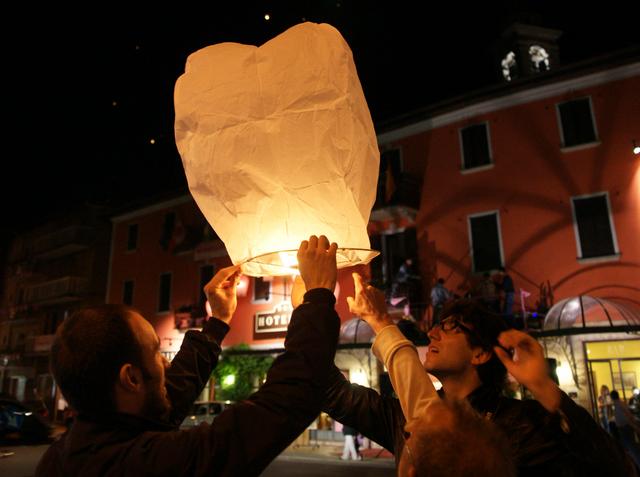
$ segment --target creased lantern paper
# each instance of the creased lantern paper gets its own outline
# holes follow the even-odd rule
[[[327,24],[304,23],[293,27],[259,47],[230,43],[209,46],[190,55],[183,75],[178,79],[175,89],[175,134],[191,193],[208,221],[223,241],[233,262],[243,263],[243,273],[255,276],[290,274],[295,261],[295,253],[281,251],[294,250],[312,234],[323,234],[340,245],[339,267],[368,262],[379,253],[371,251],[366,228],[375,197],[379,164],[379,154],[374,129],[349,47],[338,31]]]

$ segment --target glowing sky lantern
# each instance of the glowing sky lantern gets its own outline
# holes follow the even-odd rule
[[[366,228],[376,193],[379,164],[379,152],[372,122],[349,47],[338,31],[327,24],[304,23],[293,27],[259,47],[232,43],[209,46],[190,55],[183,75],[178,79],[175,89],[175,134],[191,193],[206,218],[223,241],[233,262],[243,264],[243,272],[252,276],[288,275],[296,265],[295,252],[301,241],[313,234],[323,234],[339,244],[338,267],[367,263],[379,253],[371,250]]]

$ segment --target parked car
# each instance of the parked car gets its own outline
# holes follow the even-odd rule
[[[4,443],[42,443],[50,441],[51,437],[52,427],[48,417],[48,411],[45,405],[40,401],[36,401],[28,403],[23,403],[13,399],[4,397],[0,399],[0,441]]]
[[[198,402],[194,403],[190,414],[186,416],[180,427],[183,428],[188,428],[196,426],[204,422],[211,424],[216,417],[227,407],[231,404],[231,402],[225,401],[208,401],[204,402]]]

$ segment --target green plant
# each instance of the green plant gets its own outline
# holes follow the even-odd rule
[[[270,356],[264,356],[248,354],[242,354],[242,351],[246,351],[250,349],[245,343],[223,350],[220,362],[213,372],[216,382],[216,399],[221,400],[239,401],[245,399],[258,388],[263,381],[269,368],[273,362],[274,358]]]

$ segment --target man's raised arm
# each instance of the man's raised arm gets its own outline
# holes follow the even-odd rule
[[[194,401],[201,393],[210,377],[211,373],[217,364],[221,348],[221,343],[229,328],[229,324],[237,306],[236,289],[240,271],[240,265],[220,269],[204,288],[212,311],[212,316],[204,323],[202,331],[189,330],[185,335],[184,341],[166,373],[166,387],[168,396],[172,404],[172,408],[169,423],[175,426],[179,426],[189,412]]]
[[[144,471],[150,475],[183,475],[250,476],[259,475],[269,463],[287,447],[318,415],[336,350],[340,321],[334,308],[335,302],[333,291],[337,274],[335,253],[338,245],[330,245],[325,237],[312,237],[302,243],[298,255],[301,274],[310,290],[304,295],[304,303],[294,310],[285,339],[285,352],[277,358],[268,373],[265,384],[247,399],[227,408],[209,425],[205,424],[177,433],[149,433],[135,443],[139,447],[131,452],[132,464],[144,462]]]

